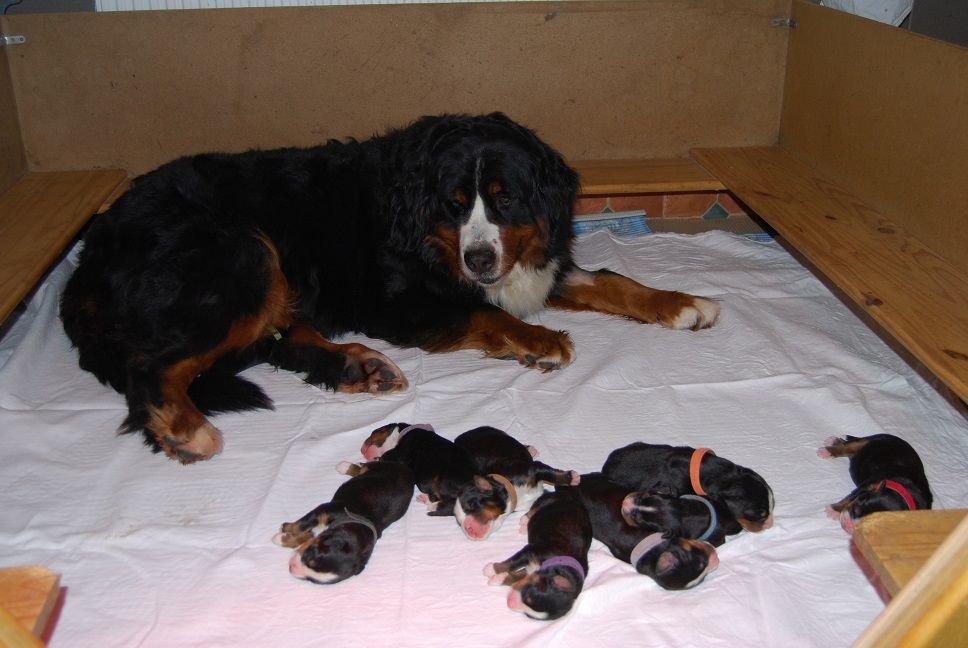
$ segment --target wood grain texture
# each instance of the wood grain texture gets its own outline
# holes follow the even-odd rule
[[[690,158],[669,158],[662,159],[604,160],[570,161],[569,165],[579,173],[581,180],[580,194],[584,196],[652,193],[720,191],[725,188],[723,184]]]
[[[917,573],[942,543],[968,514],[968,509],[948,510],[901,511],[876,513],[865,517],[856,525],[852,541],[884,584],[889,594],[896,595]]]
[[[876,561],[882,555],[885,563],[903,559],[901,548],[906,545],[916,554],[927,549],[917,537],[901,528],[910,525],[918,525],[930,536],[937,538],[956,516],[961,518],[955,527],[907,581],[897,594],[854,644],[854,648],[882,648],[901,646],[908,648],[936,647],[943,648],[968,645],[968,514],[968,510],[888,513],[874,514],[860,524],[858,530],[870,524],[868,531],[861,531],[868,541],[875,541],[879,550],[874,556]],[[889,536],[891,532],[899,534],[894,541]]]
[[[0,607],[18,624],[36,637],[40,637],[43,633],[54,609],[59,593],[59,575],[41,566],[20,567],[0,569]],[[11,637],[19,637],[14,628],[8,628]]]
[[[780,149],[769,147],[749,147],[730,149],[700,149],[693,152],[697,160],[788,241],[961,398],[968,401],[968,280],[958,269],[899,226],[876,211],[855,196]]]
[[[797,0],[793,8],[797,26],[791,33],[779,139],[779,146],[840,184],[885,216],[918,235],[925,244],[968,276],[968,145],[968,49],[847,13]]]
[[[0,322],[4,319],[29,292],[51,264],[90,218],[105,202],[126,178],[126,172],[119,170],[97,170],[92,171],[42,172],[28,173],[17,180],[14,185],[0,195]]]

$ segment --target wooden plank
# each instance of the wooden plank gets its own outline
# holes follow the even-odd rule
[[[900,591],[854,644],[854,648],[883,648],[901,646],[906,648],[963,646],[968,645],[968,552],[968,516],[962,515],[961,521],[925,563]]]
[[[581,196],[648,193],[693,192],[725,190],[724,185],[693,160],[688,158],[672,158],[666,159],[600,160],[574,161],[569,163],[581,176]]]
[[[10,189],[0,195],[0,323],[29,292],[51,264],[89,219],[105,202],[127,177],[123,170],[94,170],[92,171],[32,172],[21,176]]]
[[[856,526],[853,536],[853,542],[893,597],[913,578],[934,552],[968,514],[968,510],[948,510],[901,511],[876,513],[863,518]]]
[[[21,626],[38,638],[43,635],[58,598],[60,577],[43,566],[24,567],[0,569],[0,607]]]
[[[906,231],[865,204],[861,200],[776,147],[745,147],[724,149],[696,149],[692,154],[713,174],[849,296],[962,399],[968,400],[968,277]]]
[[[917,233],[923,243],[968,275],[968,231],[965,208],[968,198],[968,49],[885,24],[807,2],[794,2],[793,16],[798,26],[791,31],[778,146],[845,187],[900,226]]]

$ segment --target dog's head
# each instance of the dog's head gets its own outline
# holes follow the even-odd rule
[[[556,278],[559,262],[567,257],[571,237],[572,206],[578,187],[577,174],[565,164],[561,156],[529,130],[499,113],[482,116],[450,115],[424,118],[398,133],[404,170],[392,193],[392,241],[402,247],[420,252],[426,259],[466,285],[482,290],[489,300],[519,315],[541,308]]]
[[[745,530],[758,532],[771,527],[773,523],[773,514],[774,498],[772,490],[765,480],[753,470],[740,466],[735,466],[735,470],[716,485],[715,495],[725,504],[734,518]],[[713,494],[713,488],[709,487],[710,493]]]
[[[539,620],[553,620],[565,615],[572,607],[583,586],[583,576],[571,567],[559,566],[544,567],[513,584],[507,598],[508,607],[512,610],[524,613],[528,617]]]
[[[505,486],[491,477],[475,476],[473,483],[463,489],[454,505],[454,513],[458,523],[467,537],[472,540],[483,540],[499,529],[510,512],[510,494]]]
[[[683,538],[669,534],[659,543],[639,557],[633,567],[640,573],[649,576],[665,589],[674,590],[688,589],[701,583],[709,573],[718,567],[719,559],[714,547],[707,542]]]
[[[293,576],[319,584],[333,584],[360,573],[371,556],[376,540],[376,535],[372,530],[361,524],[347,524],[329,528],[296,549],[289,563],[290,572]]]

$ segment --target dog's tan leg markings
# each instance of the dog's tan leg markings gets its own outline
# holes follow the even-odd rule
[[[651,288],[621,275],[605,270],[591,272],[576,268],[567,275],[557,293],[549,298],[548,305],[557,309],[602,312],[634,319],[646,323],[654,323],[668,328],[699,330],[713,325],[719,317],[720,306],[712,300],[675,291],[668,291]]]
[[[222,451],[223,445],[222,434],[197,408],[187,394],[187,389],[196,376],[208,369],[221,356],[249,345],[260,339],[269,327],[288,326],[291,321],[291,294],[285,277],[281,271],[276,250],[266,238],[260,237],[270,253],[269,269],[271,278],[262,306],[257,312],[234,322],[222,342],[206,353],[181,360],[163,370],[160,383],[161,405],[148,407],[149,420],[145,427],[154,437],[166,455],[185,464],[208,459]]]
[[[486,357],[513,358],[523,365],[546,372],[567,366],[574,360],[574,345],[567,333],[563,331],[555,331],[539,326],[526,323],[499,309],[477,311],[471,317],[467,329],[460,338],[446,340],[429,346],[425,349],[432,352],[446,352],[464,349],[474,349],[482,351]]]
[[[383,394],[407,390],[408,382],[399,367],[383,354],[358,343],[338,344],[328,341],[314,328],[305,324],[296,324],[287,330],[286,343],[294,345],[314,346],[344,356],[346,360],[343,372],[337,390],[344,393],[360,393]]]

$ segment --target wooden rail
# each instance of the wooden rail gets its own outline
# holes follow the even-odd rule
[[[119,170],[93,170],[95,171],[30,172],[20,177],[11,188],[0,194],[0,324],[30,291],[52,263],[95,212],[115,195],[126,179],[126,172]]]
[[[569,161],[570,166],[578,172],[581,179],[580,194],[584,196],[659,193],[716,191],[725,189],[724,184],[688,157],[668,159],[605,160]]]
[[[962,399],[968,402],[968,279],[957,268],[842,187],[826,179],[805,164],[777,148],[763,147],[693,150],[696,159],[831,280]]]

